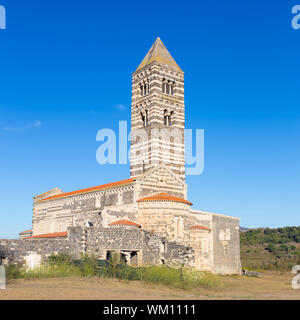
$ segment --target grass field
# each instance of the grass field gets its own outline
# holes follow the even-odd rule
[[[114,299],[119,300],[130,299],[128,300],[150,299],[168,299],[172,300],[179,299],[272,299],[300,299],[300,290],[293,290],[291,286],[291,281],[293,277],[293,273],[267,272],[263,272],[261,278],[257,278],[242,276],[218,276],[219,286],[212,288],[197,288],[186,290],[172,287],[160,284],[149,284],[139,281],[127,281],[115,279],[104,279],[97,277],[86,278],[80,277],[37,279],[12,279],[8,281],[7,290],[0,290],[0,300],[3,299],[23,300],[27,299],[31,300],[40,299],[44,300],[79,299],[106,300]]]

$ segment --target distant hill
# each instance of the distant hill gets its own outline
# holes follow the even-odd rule
[[[240,235],[241,251],[241,258],[243,267],[248,267],[254,269],[277,269],[286,270],[290,269],[295,265],[300,263],[300,227],[292,226],[294,227],[273,228],[275,229],[265,228],[260,228],[243,230],[247,228],[242,228]]]
[[[240,226],[240,230],[239,228],[240,232],[245,232],[251,229],[243,227]]]

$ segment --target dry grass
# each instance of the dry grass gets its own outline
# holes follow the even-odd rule
[[[126,281],[114,279],[103,279],[95,277],[91,278],[82,278],[76,277],[70,278],[48,279],[22,279],[10,280],[6,290],[0,290],[0,299],[47,299],[51,300],[76,299],[108,300],[112,299],[121,300],[127,299],[131,300],[148,299],[167,299],[171,300],[178,299],[300,299],[300,290],[293,290],[291,286],[291,281],[293,276],[291,273],[265,272],[261,278],[255,278],[240,276],[219,276],[218,279],[221,284],[218,288],[196,288],[189,290],[174,288],[159,284],[148,284],[138,281]]]

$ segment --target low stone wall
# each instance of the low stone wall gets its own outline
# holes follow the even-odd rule
[[[0,239],[0,258],[7,258],[10,263],[24,264],[29,253],[31,254],[34,252],[41,256],[41,261],[43,261],[49,256],[54,253],[68,252],[76,257],[79,257],[82,250],[82,242],[83,230],[79,227],[70,227],[68,230],[68,237],[64,238],[32,239]]]
[[[131,258],[135,259],[135,264],[146,265],[157,265],[162,264],[186,266],[195,266],[194,249],[172,242],[168,242],[165,238],[161,238],[147,231],[134,227],[128,227],[124,226],[104,228],[98,226],[85,229],[78,227],[72,227],[68,228],[68,235],[66,238],[42,239],[43,238],[10,240],[4,239],[0,240],[0,258],[8,258],[9,263],[28,264],[28,257],[37,260],[39,264],[47,259],[52,253],[68,253],[74,256],[75,258],[79,258],[81,253],[94,254],[100,259],[106,259],[107,252],[114,251],[119,252],[129,257],[129,264]]]

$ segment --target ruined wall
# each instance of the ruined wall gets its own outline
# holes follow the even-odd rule
[[[193,249],[179,244],[173,243],[136,227],[113,227],[105,228],[98,226],[84,229],[80,227],[70,227],[68,230],[68,237],[64,238],[44,239],[40,238],[21,240],[10,240],[4,239],[0,240],[0,258],[8,258],[9,263],[28,264],[28,260],[34,260],[40,264],[44,262],[52,253],[68,253],[72,255],[76,258],[80,258],[80,254],[94,254],[100,259],[106,259],[106,255],[107,251],[115,251],[126,254],[136,253],[136,264],[143,265],[154,265],[160,264],[194,266],[194,253]]]
[[[68,229],[68,237],[64,238],[34,239],[27,239],[23,240],[17,239],[0,239],[0,257],[4,258],[8,258],[9,262],[13,263],[24,264],[29,254],[35,253],[40,256],[42,262],[49,256],[54,253],[68,252],[76,257],[79,257],[82,251],[83,239],[83,230],[79,227],[72,227]]]
[[[190,246],[194,249],[195,253],[195,267],[200,270],[205,271],[212,271],[212,247],[213,247],[211,239],[211,231],[198,229],[194,229],[190,230]]]
[[[241,274],[240,248],[239,227],[239,219],[215,214],[214,213],[212,217],[213,231],[213,272],[221,274]]]
[[[105,259],[107,251],[137,252],[137,255],[139,264],[148,265],[162,264],[163,263],[170,265],[179,265],[194,266],[194,254],[193,249],[176,243],[167,241],[165,238],[161,238],[137,227],[127,226],[122,226],[118,227],[112,227],[106,228],[96,227],[92,227],[86,230],[86,253],[96,253],[100,259]]]
[[[139,202],[138,209],[138,218],[136,221],[140,223],[143,229],[154,233],[160,237],[164,237],[169,241],[193,248],[195,255],[195,267],[200,270],[212,271],[213,255],[212,232],[203,230],[191,230],[191,226],[198,225],[205,226],[210,229],[212,229],[212,215],[190,210],[190,205],[182,203],[162,201],[155,201],[151,202]]]

